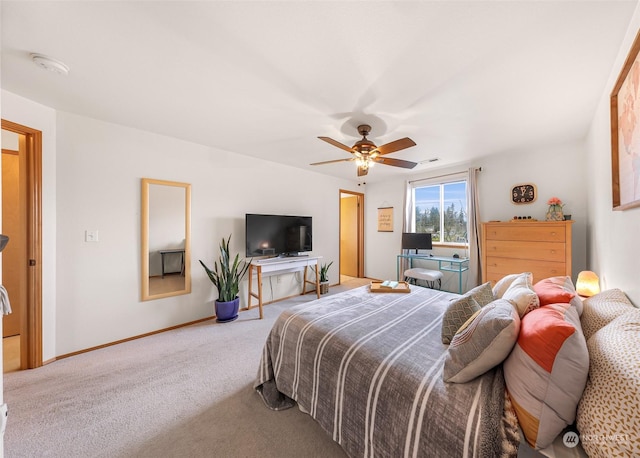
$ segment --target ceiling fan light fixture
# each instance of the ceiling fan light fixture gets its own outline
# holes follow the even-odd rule
[[[366,170],[370,168],[374,165],[374,161],[373,161],[368,157],[362,157],[355,160],[356,166],[365,170]]]
[[[359,141],[354,145],[353,149],[362,153],[367,153],[373,151],[377,148],[375,144],[363,138],[363,139]]]
[[[67,65],[60,61],[41,54],[36,53],[32,53],[31,56],[32,61],[38,66],[43,69],[57,74],[64,75],[68,75],[70,70]]]
[[[357,173],[358,177],[366,175],[369,168],[373,166],[376,161],[385,165],[410,169],[415,167],[417,163],[405,160],[391,158],[382,156],[402,150],[417,145],[414,141],[407,137],[403,138],[378,146],[366,138],[372,128],[368,125],[359,125],[358,132],[364,137],[351,147],[330,138],[321,136],[317,138],[352,154],[351,159],[341,159],[330,161],[317,162],[310,165],[318,165],[336,162],[355,162],[357,166]]]

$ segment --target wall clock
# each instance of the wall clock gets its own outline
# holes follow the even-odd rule
[[[531,203],[535,201],[537,197],[537,189],[535,184],[530,183],[526,183],[513,186],[511,193],[511,199],[512,203],[517,204],[526,204]]]

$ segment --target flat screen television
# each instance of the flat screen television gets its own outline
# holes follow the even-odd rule
[[[246,238],[246,257],[265,256],[297,256],[302,253],[312,251],[312,217],[306,216],[272,215],[256,214],[246,214],[245,218]]]

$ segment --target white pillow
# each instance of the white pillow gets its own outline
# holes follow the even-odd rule
[[[515,274],[511,274],[504,277],[495,284],[492,290],[495,298],[496,299],[502,298],[504,294],[514,280],[523,275],[528,277],[530,285],[533,281],[533,276],[531,272],[525,272],[523,273]]]
[[[512,303],[516,308],[520,317],[521,318],[529,312],[540,307],[539,297],[534,290],[531,283],[531,273],[524,273],[514,279],[508,288],[504,293],[502,297]]]

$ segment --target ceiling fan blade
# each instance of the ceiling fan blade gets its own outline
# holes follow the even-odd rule
[[[372,159],[374,162],[379,163],[386,165],[405,168],[410,169],[414,168],[417,164],[417,163],[409,161],[392,158],[379,157]]]
[[[364,168],[360,166],[359,166],[357,170],[357,176],[359,177],[367,175],[368,171],[368,168]]]
[[[343,162],[347,162],[352,161],[355,159],[353,158],[349,158],[347,159],[342,159],[326,161],[318,162],[310,164],[311,165],[320,165],[332,163]]]
[[[352,148],[328,137],[317,137],[320,139],[335,146],[348,152],[353,153],[354,151]]]
[[[408,148],[417,145],[414,141],[407,137],[385,144],[378,147],[371,152],[378,152],[379,155],[384,155]]]

